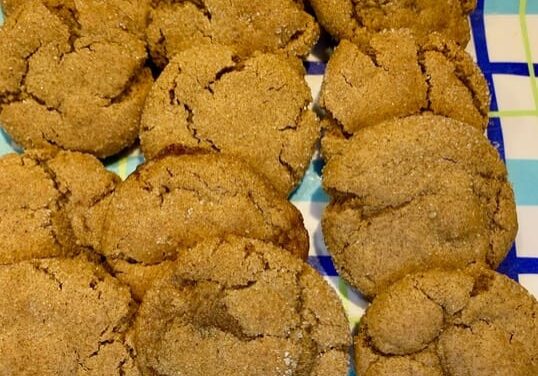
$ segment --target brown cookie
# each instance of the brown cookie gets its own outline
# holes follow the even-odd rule
[[[470,38],[470,29],[467,17],[476,7],[476,0],[411,0],[317,0],[309,0],[321,25],[334,37],[339,40],[344,39],[352,40],[359,45],[366,46],[373,33],[385,30],[402,29],[410,29],[421,44],[432,32],[439,32],[445,39],[452,40],[465,48]]]
[[[425,44],[419,46],[406,30],[377,33],[372,36],[367,52],[362,52],[356,45],[344,39],[335,50],[328,64],[320,95],[320,104],[328,115],[324,123],[326,131],[323,141],[323,153],[330,157],[331,153],[342,144],[342,140],[350,137],[360,129],[389,119],[428,112],[456,119],[482,130],[487,127],[490,99],[487,83],[479,68],[465,51],[454,43],[445,41],[438,35],[431,35]]]
[[[301,1],[291,0],[275,0],[268,2],[263,1],[235,0],[228,1],[218,0],[188,1],[154,0],[150,16],[150,23],[147,29],[147,39],[153,60],[162,69],[173,56],[194,46],[213,43],[232,46],[241,56],[247,56],[256,51],[267,52],[283,52],[293,56],[306,57],[319,38],[319,27],[312,16],[305,12]]]
[[[98,200],[112,191],[120,178],[106,171],[101,163],[93,156],[70,152],[57,152],[31,150],[22,155],[10,154],[0,158],[0,232],[0,264],[7,264],[30,259],[74,255],[80,250],[73,232],[71,223],[74,217],[86,211]]]
[[[281,197],[267,181],[249,169],[247,165],[229,156],[211,154],[170,154],[146,163],[117,188],[113,195],[93,208],[88,217],[77,226],[77,234],[97,251],[105,256],[119,278],[131,286],[136,297],[141,297],[155,276],[168,267],[181,250],[193,245],[208,237],[231,234],[269,241],[302,258],[306,258],[309,249],[308,238],[300,212],[285,199]]]
[[[226,46],[208,45],[182,52],[173,59],[163,72],[149,94],[142,117],[141,144],[145,156],[151,158],[168,145],[177,144],[187,147],[196,147],[216,152],[236,155],[249,163],[252,168],[265,175],[283,196],[287,196],[300,182],[312,156],[316,141],[319,135],[319,125],[316,115],[308,107],[312,99],[310,90],[305,82],[303,68],[298,69],[298,60],[270,54],[258,54],[242,60]]]
[[[152,83],[151,72],[143,66],[146,59],[145,45],[134,32],[122,30],[130,25],[123,25],[122,18],[127,17],[118,9],[116,13],[107,14],[108,23],[101,24],[102,13],[99,18],[90,5],[94,2],[77,2],[74,8],[60,5],[56,8],[48,8],[37,0],[28,0],[11,15],[0,30],[0,97],[0,122],[13,139],[25,148],[36,148],[46,146],[91,153],[99,157],[104,157],[114,154],[133,143],[137,136],[143,103]],[[116,29],[109,24],[119,24]]]
[[[140,38],[144,38],[150,4],[150,0],[86,0],[82,1],[70,0],[38,0],[52,12],[58,15],[65,22],[79,31],[84,30],[84,33],[106,33],[113,29],[125,30],[136,35]],[[33,2],[33,0],[0,0],[5,15],[9,17],[20,7],[25,4]]]
[[[223,240],[209,240],[183,253],[166,276],[157,282],[146,294],[135,322],[135,341],[140,369],[145,374],[174,375],[217,375],[222,376],[241,375],[348,375],[349,326],[340,301],[330,286],[307,264],[270,243],[243,238],[229,237]]]
[[[406,375],[423,376],[457,376],[461,375],[484,376],[496,375],[503,376],[526,376],[538,374],[538,302],[522,287],[505,276],[490,270],[475,267],[460,271],[445,271],[435,270],[408,276],[393,285],[375,299],[362,319],[355,342],[355,359],[358,376],[402,376]]]
[[[129,289],[110,276],[99,266],[80,259],[45,259],[0,266],[0,365],[0,375],[40,375],[44,376],[71,375],[139,375],[132,348],[126,338],[126,332],[129,328],[134,311],[134,306]]]
[[[333,199],[323,214],[322,225],[325,241],[342,276],[367,297],[372,297],[406,274],[436,267],[463,267],[472,262],[482,262],[495,269],[504,258],[515,238],[517,227],[514,197],[511,187],[507,180],[507,171],[497,152],[478,130],[452,119],[431,115],[423,115],[390,121],[362,129],[351,139],[341,153],[331,158],[324,169],[323,186]]]

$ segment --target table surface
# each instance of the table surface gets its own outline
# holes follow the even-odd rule
[[[536,76],[538,71],[538,0],[479,0],[477,9],[470,17],[473,35],[467,50],[478,62],[488,82],[491,94],[490,124],[486,134],[506,163],[515,192],[519,225],[519,232],[514,246],[499,270],[518,281],[538,298],[538,81]],[[327,280],[339,294],[350,319],[350,326],[355,327],[368,303],[350,288],[337,274],[324,244],[320,224],[320,219],[328,198],[320,185],[323,162],[315,156],[301,185],[290,198],[303,214],[311,242],[309,261]],[[317,100],[327,59],[326,51],[331,47],[328,38],[323,38],[305,64],[307,71],[306,79],[312,90],[313,97]],[[144,160],[137,148],[133,148],[116,157],[105,160],[106,167],[125,178]],[[4,132],[0,130],[0,155],[19,150]],[[0,25],[3,17],[0,11]]]

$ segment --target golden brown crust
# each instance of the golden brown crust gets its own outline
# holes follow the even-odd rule
[[[0,266],[0,282],[2,287],[0,294],[0,373],[7,375],[40,375],[47,376],[83,374],[88,375],[125,375],[134,376],[140,374],[134,360],[135,356],[126,333],[130,326],[135,307],[128,289],[109,275],[99,266],[80,259],[46,259]]]
[[[470,39],[470,30],[467,15],[475,9],[477,0],[423,0],[419,1],[397,0],[386,1],[378,0],[309,0],[321,25],[336,39],[348,39],[362,46],[366,46],[374,33],[385,30],[400,29],[410,29],[420,44],[433,32],[438,32],[445,38],[465,47]]]
[[[15,141],[25,148],[53,147],[91,153],[101,158],[114,154],[133,143],[137,136],[143,103],[153,81],[151,74],[144,64],[146,57],[145,45],[135,34],[122,29],[121,24],[116,28],[104,28],[99,18],[93,18],[94,10],[85,2],[81,2],[80,6],[60,12],[64,8],[50,9],[37,0],[29,0],[10,16],[0,31],[0,54],[4,57],[0,63],[0,119],[5,129]],[[107,19],[120,22],[108,13]]]
[[[208,237],[232,234],[265,240],[278,245],[305,260],[309,249],[308,238],[300,212],[285,199],[281,197],[269,183],[234,157],[211,153],[207,154],[172,154],[147,162],[118,187],[112,195],[93,208],[80,228],[87,229],[78,235],[86,244],[105,256],[120,278],[135,288],[136,297],[140,298],[147,287],[168,261],[181,257],[181,251]]]
[[[179,2],[167,0],[153,1],[153,8],[150,15],[151,20],[147,30],[147,38],[152,57],[158,66],[163,68],[173,56],[192,47],[207,44],[219,44],[231,46],[240,56],[248,56],[256,51],[265,52],[282,52],[291,56],[306,57],[318,39],[319,28],[313,17],[303,10],[302,4],[292,0],[274,0],[270,2],[261,1],[239,0],[225,1],[221,0],[187,1]]]
[[[0,158],[0,228],[0,264],[7,264],[30,259],[74,255],[80,251],[80,247],[75,238],[73,229],[78,215],[85,212],[96,202],[113,190],[119,178],[106,170],[100,162],[92,156],[73,152],[60,152],[45,150],[31,150],[22,155],[9,154]]]
[[[285,197],[299,184],[310,161],[319,135],[319,123],[315,113],[307,108],[312,100],[310,91],[303,77],[305,71],[300,71],[284,57],[271,54],[257,54],[251,58],[241,59],[229,48],[222,46],[201,46],[182,52],[171,61],[161,75],[148,96],[142,117],[141,144],[145,157],[152,158],[162,149],[174,143],[187,148],[199,148],[215,152],[235,155],[246,161],[251,167],[267,177]]]
[[[538,311],[538,302],[517,283],[498,273],[475,266],[461,271],[447,271],[435,270],[408,276],[396,283],[376,298],[368,309],[360,324],[359,333],[355,340],[355,356],[358,376],[406,375],[445,376],[467,375],[471,369],[473,375],[535,375],[538,371],[538,326],[536,318]]]
[[[228,237],[208,240],[184,252],[173,265],[171,271],[151,288],[145,296],[135,323],[135,341],[138,351],[138,363],[143,373],[155,372],[161,375],[187,374],[191,376],[202,375],[236,376],[238,370],[250,375],[347,375],[348,365],[349,328],[342,306],[333,290],[316,272],[305,263],[270,243],[243,238]]]
[[[67,24],[84,30],[85,33],[98,33],[102,34],[108,32],[112,29],[124,30],[136,35],[137,37],[142,38],[145,32],[147,21],[150,0],[109,0],[105,1],[93,0],[86,0],[82,2],[75,2],[75,0],[38,0],[52,12],[57,15]],[[11,17],[22,6],[28,3],[32,3],[35,0],[0,0],[5,15]]]
[[[341,152],[330,159],[323,172],[323,185],[333,199],[323,214],[322,225],[325,241],[342,276],[368,297],[373,297],[389,285],[410,272],[425,270],[434,267],[462,267],[472,262],[482,262],[495,269],[504,258],[515,238],[517,226],[514,198],[505,167],[497,152],[480,132],[469,126],[451,119],[432,115],[421,115],[387,122],[362,129],[349,141]]]
[[[422,45],[418,45],[408,31],[385,31],[374,34],[365,51],[361,51],[357,46],[346,40],[342,40],[334,52],[328,64],[320,95],[320,103],[328,115],[324,123],[326,132],[323,141],[323,152],[325,157],[330,157],[331,152],[345,139],[350,137],[361,128],[394,118],[429,112],[453,118],[482,130],[488,126],[488,113],[490,101],[487,83],[479,68],[465,51],[454,43],[443,40],[438,34],[432,34]]]

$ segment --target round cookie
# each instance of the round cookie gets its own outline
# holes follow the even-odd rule
[[[355,340],[355,360],[357,376],[401,376],[406,375],[429,376],[458,376],[462,375],[477,376],[495,375],[504,376],[525,376],[538,374],[538,302],[522,287],[507,277],[493,271],[475,267],[460,271],[447,271],[435,270],[407,276],[376,297],[361,320],[358,334]]]
[[[141,146],[145,156],[151,158],[168,145],[177,144],[187,147],[196,147],[238,156],[248,162],[252,168],[265,175],[285,197],[299,184],[311,159],[316,141],[319,136],[319,123],[315,114],[308,107],[312,99],[310,90],[303,77],[304,71],[293,64],[294,60],[271,54],[261,54],[242,60],[226,46],[207,45],[186,51],[176,56],[164,70],[149,94],[142,117]]]
[[[233,0],[229,1],[217,0],[189,1],[154,0],[146,35],[153,60],[162,69],[173,56],[194,46],[214,43],[231,46],[240,56],[247,56],[256,51],[267,52],[283,52],[293,56],[306,57],[319,38],[319,27],[312,16],[305,12],[301,1],[291,0],[274,0],[269,2],[244,0]]]
[[[421,115],[386,122],[359,130],[340,153],[330,158],[324,169],[323,186],[333,199],[323,214],[322,227],[325,241],[342,276],[367,297],[371,298],[392,283],[409,273],[440,267],[463,267],[473,262],[482,262],[495,269],[504,258],[516,236],[517,224],[513,192],[507,180],[507,171],[497,152],[478,130],[452,119],[431,115]]]
[[[320,104],[327,114],[327,118],[324,122],[325,134],[323,141],[323,153],[329,156],[341,145],[343,140],[350,137],[360,129],[389,119],[428,112],[453,118],[482,130],[487,127],[490,98],[487,83],[479,68],[465,51],[454,43],[445,41],[438,35],[432,34],[422,46],[417,45],[414,38],[405,30],[378,33],[373,35],[366,53],[347,40],[342,40],[329,60],[320,95]]]
[[[309,0],[321,25],[334,37],[339,40],[344,39],[351,40],[361,46],[366,46],[374,33],[385,30],[402,29],[410,29],[420,44],[433,32],[438,32],[445,38],[465,47],[470,39],[470,29],[467,17],[476,7],[476,0],[393,0],[389,1],[383,0]]]
[[[105,16],[87,2],[75,2],[72,6],[64,5],[48,8],[39,1],[28,0],[14,11],[0,30],[0,54],[3,58],[0,62],[0,123],[15,141],[25,148],[53,147],[91,153],[99,157],[105,157],[116,153],[133,143],[138,134],[142,107],[153,80],[149,69],[144,67],[146,56],[145,43],[136,36],[142,26],[125,25],[122,20],[127,16],[120,9]],[[132,26],[135,31],[123,30]]]
[[[153,279],[169,266],[171,261],[179,257],[178,252],[209,237],[231,234],[269,241],[289,251],[299,257],[306,259],[309,247],[307,234],[300,212],[290,203],[279,195],[269,183],[243,163],[230,156],[215,154],[185,154],[183,150],[171,149],[172,153],[147,162],[118,187],[112,195],[88,212],[87,218],[80,218],[77,234],[97,252],[103,254],[116,273],[117,277],[130,285],[136,297],[140,298]]]
[[[36,261],[27,261],[10,265],[0,265],[0,283],[2,287],[0,294],[0,375],[40,375],[44,376],[69,375],[139,375],[132,348],[126,336],[135,308],[128,288],[122,285],[99,266],[80,259],[47,259]]]
[[[116,175],[106,171],[102,164],[93,156],[72,152],[59,152],[39,150],[31,150],[22,155],[9,154],[0,158],[0,232],[0,264],[7,264],[30,259],[75,255],[80,249],[73,232],[71,223],[74,217],[86,211],[96,202],[113,190],[119,179]]]
[[[330,286],[310,266],[270,243],[242,238],[228,237],[222,240],[208,240],[183,253],[166,276],[155,283],[145,296],[135,322],[135,345],[142,374],[177,375],[236,375],[239,369],[243,375],[348,375],[349,326],[340,301]]]

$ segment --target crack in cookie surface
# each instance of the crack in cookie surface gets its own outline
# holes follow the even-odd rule
[[[59,8],[36,0],[29,0],[22,5],[9,17],[1,32],[0,52],[7,58],[0,66],[0,118],[7,132],[25,148],[52,146],[63,149],[84,151],[103,157],[113,154],[134,141],[136,134],[144,98],[152,82],[151,74],[143,66],[146,56],[143,42],[134,34],[123,30],[119,25],[103,31],[93,17],[93,7],[100,7],[97,3],[73,5],[60,4]],[[106,22],[114,22],[115,17],[109,16]],[[108,80],[101,79],[104,74]],[[122,16],[128,13],[124,10]]]
[[[139,375],[133,356],[129,349],[126,333],[131,324],[135,308],[129,290],[121,285],[98,266],[79,257],[75,259],[43,259],[0,266],[0,279],[5,287],[0,295],[2,306],[0,310],[0,369],[19,374],[55,375],[67,372],[75,374],[81,372],[90,375]],[[31,357],[36,351],[40,351],[38,357]]]
[[[380,376],[402,372],[407,369],[416,369],[414,374],[447,376],[460,375],[471,369],[478,375],[500,374],[505,375],[530,375],[538,371],[538,359],[535,350],[538,339],[538,329],[535,318],[538,311],[538,303],[528,292],[507,277],[475,265],[460,271],[447,271],[435,270],[407,276],[392,286],[376,298],[361,321],[359,332],[355,340],[355,356],[358,375]],[[426,314],[429,306],[442,308],[442,320],[434,325],[432,316]],[[426,327],[431,325],[435,327],[435,336],[421,337],[422,330],[415,331],[419,326]],[[410,299],[418,290],[429,297],[429,302],[415,303]],[[426,349],[412,348],[407,345],[425,340]],[[405,321],[414,323],[410,326],[402,325]],[[421,319],[409,321],[409,317]]]
[[[9,154],[0,159],[0,173],[4,175],[0,190],[4,198],[0,206],[0,219],[2,246],[0,254],[0,264],[16,262],[28,259],[61,256],[70,256],[82,251],[77,241],[74,221],[78,212],[83,212],[91,206],[95,199],[112,190],[117,182],[117,177],[105,171],[104,167],[95,158],[77,153],[45,151],[29,151],[22,155]]]
[[[284,195],[288,195],[300,181],[310,161],[319,132],[319,124],[316,116],[308,107],[311,101],[311,95],[300,70],[292,59],[270,54],[259,54],[243,60],[225,46],[205,46],[192,49],[176,56],[157,81],[147,100],[142,119],[141,144],[145,155],[151,158],[168,145],[179,144],[184,146],[205,148],[217,153],[233,154],[245,160],[257,171],[267,176],[274,186]]]
[[[237,237],[208,240],[185,253],[183,258],[178,260],[168,274],[158,282],[146,295],[135,325],[139,364],[143,371],[149,370],[161,375],[188,372],[192,375],[231,375],[240,367],[245,373],[263,375],[313,375],[332,367],[333,374],[347,374],[347,346],[349,335],[344,313],[336,296],[314,271],[300,261],[268,243]],[[315,302],[323,295],[323,307]],[[198,343],[196,347],[183,345],[192,342]]]
[[[142,291],[150,280],[172,261],[181,256],[181,251],[210,236],[220,236],[232,234],[266,240],[281,246],[303,259],[308,251],[308,241],[300,213],[286,200],[278,195],[270,183],[255,173],[245,164],[232,157],[210,152],[206,154],[175,154],[163,156],[148,162],[121,184],[109,198],[96,205],[85,221],[95,235],[94,249],[107,258],[119,278],[130,284],[137,283]]]
[[[323,184],[332,199],[323,216],[322,227],[327,245],[333,256],[337,267],[349,282],[367,296],[372,297],[396,280],[411,272],[431,267],[462,267],[472,262],[483,262],[495,269],[503,260],[515,237],[517,226],[513,193],[507,179],[506,168],[495,150],[479,132],[466,125],[447,118],[430,115],[422,115],[387,122],[363,129],[356,133],[338,155],[330,158],[324,170]]]
[[[388,31],[374,35],[367,48],[363,51],[347,40],[342,40],[329,61],[322,86],[320,102],[325,111],[329,114],[327,139],[323,141],[324,156],[330,157],[331,145],[345,140],[345,134],[351,135],[360,129],[386,120],[428,112],[453,118],[483,130],[488,125],[489,91],[485,79],[477,66],[466,52],[453,43],[444,41],[439,35],[431,34],[426,44],[417,44],[410,34],[404,31]],[[335,131],[335,125],[346,133]]]
[[[257,51],[266,52],[283,52],[292,56],[305,57],[317,41],[319,34],[319,27],[312,17],[303,10],[303,6],[290,0],[279,0],[268,3],[243,0],[223,1],[216,0],[192,1],[164,1],[154,1],[150,17],[151,21],[147,30],[147,38],[152,56],[158,66],[164,67],[173,56],[194,46],[205,44],[218,44],[229,45],[242,56],[249,56]]]

